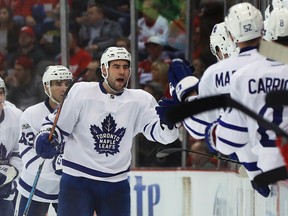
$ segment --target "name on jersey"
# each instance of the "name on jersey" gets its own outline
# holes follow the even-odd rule
[[[217,88],[220,87],[225,87],[223,86],[229,85],[230,81],[230,79],[231,75],[237,70],[233,70],[231,73],[230,71],[222,72],[220,73],[215,75],[215,85]]]
[[[277,78],[265,77],[265,78],[258,79],[260,80],[251,79],[248,81],[248,85],[249,93],[252,94],[267,93],[271,91],[288,89],[288,80],[284,79]]]

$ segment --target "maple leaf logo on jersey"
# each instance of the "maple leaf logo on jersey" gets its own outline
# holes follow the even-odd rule
[[[113,155],[119,152],[119,144],[123,137],[125,133],[126,129],[122,127],[123,128],[116,129],[117,123],[116,125],[115,121],[111,115],[110,113],[104,120],[105,121],[101,122],[102,128],[98,127],[95,125],[91,125],[90,130],[91,133],[95,141],[94,146],[95,144],[95,150],[100,154],[106,154],[107,157],[109,153],[110,154]]]

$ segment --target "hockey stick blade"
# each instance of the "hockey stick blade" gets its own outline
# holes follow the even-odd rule
[[[286,90],[280,90],[278,91],[272,91],[268,93],[267,94],[265,100],[266,98],[266,103],[267,105],[272,107],[279,106],[288,105],[288,91]]]
[[[193,153],[208,157],[213,158],[218,160],[222,160],[233,163],[240,164],[242,164],[238,161],[229,159],[229,158],[224,157],[211,154],[209,154],[201,152],[191,150],[187,149],[177,148],[166,148],[168,149],[164,149],[158,152],[157,151],[156,157],[159,158],[164,158],[172,154],[179,152],[186,152]]]
[[[167,112],[167,117],[171,123],[177,123],[192,115],[206,111],[215,109],[219,108],[230,107],[234,108],[244,113],[255,120],[261,125],[266,128],[275,132],[277,136],[282,136],[288,139],[288,134],[282,129],[277,125],[265,119],[246,107],[238,102],[234,100],[228,95],[216,95],[218,96],[213,96],[194,100],[194,101],[183,103],[172,108]]]
[[[260,54],[270,59],[272,59],[283,63],[288,64],[288,57],[287,59],[288,53],[288,48],[285,46],[274,42],[270,42],[263,40],[261,40],[258,51],[259,51]]]

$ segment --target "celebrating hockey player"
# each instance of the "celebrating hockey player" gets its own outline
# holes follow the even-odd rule
[[[42,78],[44,90],[48,97],[45,101],[32,106],[28,108],[24,111],[20,121],[20,136],[19,141],[20,151],[24,167],[19,179],[19,190],[21,197],[19,207],[18,215],[22,216],[31,192],[38,168],[40,163],[44,160],[37,155],[35,149],[33,146],[33,141],[35,136],[41,127],[43,118],[54,111],[58,105],[63,99],[64,93],[66,90],[72,79],[72,74],[65,66],[59,65],[47,66]],[[51,202],[56,212],[57,212],[57,205],[61,172],[61,162],[62,152],[59,152],[59,155],[55,155],[54,158],[45,160],[36,188],[34,195],[33,193],[31,204],[28,213],[29,216],[45,216],[48,211],[48,209]]]
[[[202,98],[215,95],[229,94],[229,88],[231,76],[239,69],[247,64],[265,58],[257,52],[257,47],[262,37],[263,27],[263,19],[260,11],[249,3],[245,2],[232,6],[229,10],[225,22],[228,32],[232,37],[233,41],[237,44],[240,49],[239,55],[230,57],[210,66],[204,73],[199,83],[198,92],[199,93],[198,98]],[[184,100],[192,101],[196,96],[188,97],[192,87],[198,84],[194,82],[187,82],[189,76],[192,76],[192,72],[189,67],[186,66],[184,62],[178,60],[172,62],[169,71],[169,81],[175,89],[173,93],[175,100],[186,101]],[[184,120],[183,123],[190,135],[197,139],[201,139],[205,138],[205,133],[206,127],[219,118],[224,111],[219,109],[192,116]],[[249,177],[252,181],[255,176],[262,171],[257,166],[253,166],[258,160],[257,156],[251,152],[251,143],[248,143],[237,155],[239,160],[245,162],[243,164],[248,172]],[[265,192],[259,191],[262,195],[267,196],[270,191],[268,187],[264,187]],[[212,150],[214,148],[210,146]]]
[[[236,109],[232,109],[224,113],[218,122],[213,123],[208,131],[208,136],[211,137],[210,142],[221,152],[225,154],[237,153],[242,151],[248,143],[252,143],[251,149],[254,154],[258,156],[257,164],[251,164],[248,170],[252,165],[261,168],[261,173],[256,174],[252,180],[253,187],[259,191],[260,189],[264,195],[268,196],[264,189],[269,185],[288,178],[286,165],[278,149],[275,144],[276,137],[275,133],[258,124],[256,121],[248,117]],[[288,89],[288,80],[287,75],[288,65],[268,59],[263,59],[241,68],[232,77],[230,85],[230,94],[232,98],[240,102],[263,117],[278,125],[287,131],[288,127],[288,111],[287,107],[270,107],[265,104],[265,98],[267,93],[271,91]],[[288,9],[284,8],[274,8],[269,18],[266,32],[273,41],[288,46],[288,41]],[[212,138],[212,133],[216,134],[216,137]]]
[[[124,47],[108,47],[101,57],[101,68],[104,82],[76,83],[70,90],[61,110],[52,142],[48,140],[49,134],[55,117],[52,113],[46,118],[40,132],[36,137],[35,142],[36,151],[38,155],[47,158],[52,158],[59,153],[54,143],[61,142],[62,136],[67,137],[63,158],[63,171],[60,186],[58,209],[58,216],[66,216],[93,215],[94,209],[99,216],[130,216],[130,189],[128,179],[128,173],[130,169],[131,157],[132,138],[139,133],[143,133],[147,139],[165,144],[171,143],[178,138],[178,129],[171,125],[166,125],[165,119],[160,119],[163,107],[157,107],[157,103],[153,96],[143,90],[126,88],[131,74],[131,55]]]
[[[0,215],[10,216],[14,216],[14,202],[16,187],[16,178],[18,177],[18,173],[21,172],[22,166],[22,162],[19,153],[18,139],[19,133],[19,121],[22,114],[22,111],[10,103],[6,101],[6,97],[7,91],[5,83],[1,77],[0,80],[0,130],[1,134],[0,139]]]
[[[228,34],[227,29],[225,25],[225,22],[220,22],[222,23],[215,24],[212,30],[210,37],[210,49],[212,53],[217,59],[218,61],[222,60],[231,56],[237,55],[239,52],[238,47],[235,46],[232,40]]]

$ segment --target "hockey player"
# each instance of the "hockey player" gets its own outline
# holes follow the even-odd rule
[[[0,139],[0,214],[7,216],[14,216],[14,206],[13,201],[15,197],[16,185],[16,179],[18,175],[18,172],[21,172],[22,166],[22,162],[19,153],[18,141],[19,131],[19,121],[22,114],[22,111],[17,108],[9,102],[6,102],[6,98],[7,90],[4,81],[0,77],[0,130],[1,134]]]
[[[222,60],[231,56],[237,55],[239,52],[239,51],[235,46],[233,43],[233,42],[228,34],[227,29],[225,25],[225,22],[220,22],[222,23],[215,24],[212,30],[210,37],[210,49],[212,53],[217,59],[218,61]]]
[[[76,83],[71,89],[68,96],[63,104],[58,121],[53,140],[48,140],[49,132],[55,117],[54,113],[48,116],[35,140],[36,151],[38,155],[47,158],[53,158],[58,152],[55,145],[62,136],[67,137],[63,159],[63,171],[60,186],[58,216],[67,216],[92,215],[94,210],[100,216],[130,216],[130,187],[127,179],[131,161],[131,150],[133,137],[139,133],[143,133],[147,139],[165,144],[171,143],[178,138],[178,130],[172,125],[167,125],[158,118],[157,111],[161,115],[161,107],[157,107],[157,103],[153,96],[143,90],[126,88],[131,74],[131,55],[124,47],[109,47],[101,56],[101,68],[104,82]]]
[[[32,106],[26,109],[23,114],[20,121],[20,136],[19,143],[22,160],[24,164],[23,172],[21,173],[19,183],[19,190],[21,197],[19,207],[18,215],[22,216],[26,206],[27,201],[29,197],[38,168],[43,159],[38,156],[33,146],[33,141],[37,132],[40,130],[43,118],[54,111],[57,106],[63,99],[64,92],[65,92],[72,79],[72,74],[65,66],[59,65],[47,66],[42,78],[44,90],[48,97],[45,101]],[[55,158],[45,160],[35,192],[32,198],[31,206],[30,206],[28,214],[30,216],[45,216],[48,211],[48,209],[51,202],[56,212],[57,212],[57,205],[61,172],[60,160],[62,155],[55,155]]]
[[[249,3],[245,2],[234,5],[230,8],[227,16],[225,19],[225,24],[229,33],[234,41],[240,49],[239,55],[230,57],[210,66],[204,73],[199,83],[198,92],[198,98],[202,98],[215,95],[229,94],[229,88],[231,76],[239,69],[247,64],[265,58],[257,52],[257,47],[261,39],[263,28],[263,21],[261,13],[259,10]],[[191,71],[182,61],[173,61],[169,70],[169,81],[174,88],[173,97],[174,100],[185,101],[185,100],[192,101],[196,96],[188,97],[192,87],[197,85],[197,83],[189,81],[189,77],[192,75]],[[192,116],[184,120],[183,123],[190,135],[197,139],[201,139],[205,138],[205,128],[220,117],[224,110],[215,110],[211,111]],[[260,173],[260,169],[256,166],[253,166],[258,159],[251,151],[248,143],[237,155],[240,161],[245,161],[244,165],[251,180],[258,174]],[[247,155],[250,155],[249,160],[247,160]],[[269,188],[265,188],[269,191]]]
[[[261,190],[268,185],[288,178],[287,170],[283,159],[278,149],[275,145],[276,136],[274,132],[268,130],[260,125],[254,120],[237,110],[233,109],[224,113],[219,121],[212,124],[207,132],[212,145],[216,146],[219,151],[225,154],[237,153],[243,149],[248,143],[252,143],[252,152],[258,156],[258,162],[253,165],[260,168],[262,171],[253,177],[252,182],[254,188]],[[232,77],[230,85],[230,94],[232,98],[238,101],[265,118],[281,127],[287,132],[288,126],[288,107],[268,107],[265,103],[266,94],[271,91],[278,90],[288,90],[288,80],[287,75],[288,65],[267,59],[264,59],[248,65],[238,70]],[[274,8],[269,18],[267,32],[272,40],[283,45],[288,46],[288,14],[288,9],[284,8]],[[215,133],[216,138],[211,136]]]
[[[266,34],[266,30],[268,27],[268,20],[270,15],[274,8],[288,8],[288,0],[272,0],[272,3],[268,5],[265,11],[264,28],[265,32],[263,36],[263,40],[264,39],[268,41],[271,41],[271,38]]]

